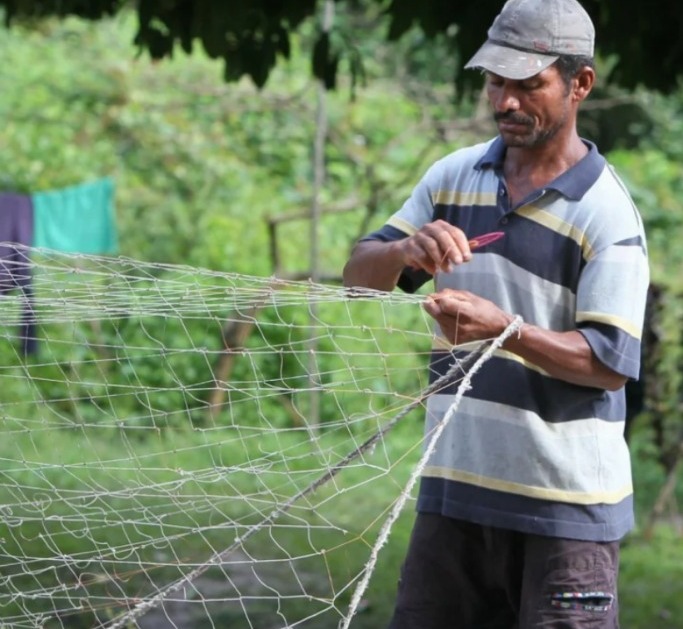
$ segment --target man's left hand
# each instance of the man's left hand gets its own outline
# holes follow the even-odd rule
[[[500,335],[511,322],[513,317],[502,310],[492,302],[467,291],[445,289],[429,296],[424,303],[424,308],[439,324],[444,335],[451,343],[455,345],[492,338]]]

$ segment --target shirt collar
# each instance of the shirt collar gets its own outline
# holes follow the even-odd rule
[[[598,179],[604,168],[606,160],[599,152],[595,144],[587,140],[581,139],[588,148],[588,153],[577,163],[543,188],[555,190],[570,200],[580,200]],[[485,153],[475,165],[475,169],[482,170],[491,168],[498,172],[502,171],[506,148],[501,136],[497,136],[489,145]]]

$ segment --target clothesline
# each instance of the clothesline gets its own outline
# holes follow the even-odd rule
[[[114,200],[115,187],[112,178],[101,178],[60,189],[37,192],[32,194],[19,194],[12,192],[0,192],[0,244],[0,282],[0,297],[13,290],[22,292],[24,305],[18,337],[23,355],[27,356],[37,351],[37,337],[33,314],[33,291],[31,270],[24,247],[44,248],[68,253],[111,254],[118,252],[118,238]]]

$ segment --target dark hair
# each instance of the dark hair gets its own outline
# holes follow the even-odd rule
[[[554,64],[557,68],[567,88],[569,88],[572,80],[579,72],[583,68],[587,66],[593,69],[595,68],[594,58],[581,55],[571,55],[565,54],[560,56]]]

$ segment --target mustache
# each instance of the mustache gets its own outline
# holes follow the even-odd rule
[[[492,116],[496,122],[503,121],[510,122],[514,124],[519,124],[523,125],[532,126],[533,124],[533,119],[522,114],[517,113],[513,112],[497,112]]]

